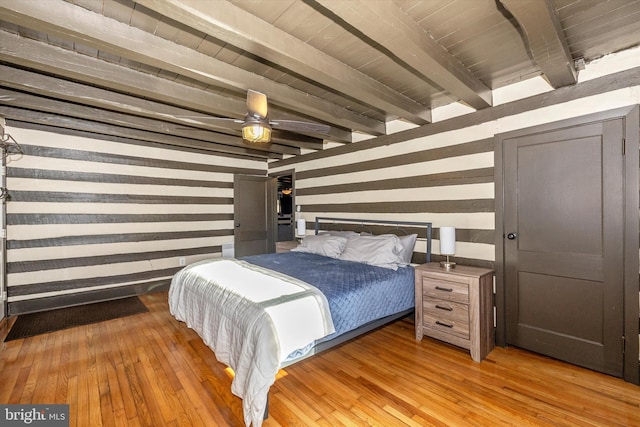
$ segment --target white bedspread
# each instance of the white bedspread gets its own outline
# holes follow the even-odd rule
[[[169,293],[169,307],[173,316],[195,330],[214,352],[218,360],[233,369],[235,374],[232,384],[232,392],[243,399],[244,420],[246,425],[260,426],[265,412],[269,387],[273,384],[280,365],[291,352],[304,347],[335,331],[325,296],[313,286],[285,275],[235,259],[214,259],[193,264],[178,272],[173,278]]]

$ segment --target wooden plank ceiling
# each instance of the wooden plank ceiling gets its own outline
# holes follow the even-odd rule
[[[26,122],[259,158],[281,158],[324,148],[327,142],[352,143],[354,132],[370,135],[385,135],[387,122],[398,119],[420,126],[431,122],[431,109],[458,101],[477,110],[492,107],[491,90],[541,74],[554,88],[575,84],[577,77],[576,60],[588,61],[640,44],[640,0],[266,0],[46,0],[40,1],[0,0],[0,113],[10,123]],[[268,95],[270,119],[306,121],[331,125],[330,133],[275,131],[271,144],[250,144],[242,140],[238,123],[220,118],[243,119],[246,113],[246,91],[251,88]]]

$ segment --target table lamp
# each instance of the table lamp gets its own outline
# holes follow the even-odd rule
[[[440,227],[440,255],[446,255],[446,261],[441,261],[439,265],[447,270],[455,269],[456,262],[449,262],[449,256],[454,255],[456,250],[455,235],[455,227]]]

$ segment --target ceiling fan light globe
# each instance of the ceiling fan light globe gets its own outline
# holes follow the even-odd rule
[[[250,142],[254,142],[265,143],[270,142],[271,136],[272,131],[270,126],[264,124],[258,123],[252,124],[245,124],[242,128],[242,133],[243,139]]]

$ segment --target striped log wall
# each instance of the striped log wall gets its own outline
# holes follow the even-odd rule
[[[464,264],[493,267],[495,258],[494,136],[500,133],[640,103],[640,67],[604,77],[439,122],[360,142],[294,158],[270,162],[269,173],[290,169],[295,169],[295,200],[310,230],[315,216],[395,220],[430,221],[434,224],[433,252],[435,260],[439,260],[438,227],[443,226],[456,226],[457,252],[454,260]],[[416,251],[425,254],[425,242],[419,242]]]
[[[188,263],[220,254],[222,243],[233,242],[233,173],[266,174],[266,162],[212,154],[207,152],[113,138],[102,140],[76,134],[65,134],[39,127],[24,128],[19,125],[7,129],[23,148],[23,156],[11,156],[8,161],[7,178],[10,200],[7,204],[7,271],[8,309],[10,315],[166,289],[182,258]]]
[[[495,259],[494,230],[493,137],[498,133],[640,103],[640,69],[636,68],[455,118],[377,138],[285,160],[271,162],[268,167],[264,162],[120,139],[96,139],[86,135],[58,133],[46,127],[9,125],[8,131],[24,147],[24,155],[10,157],[7,169],[7,184],[11,198],[7,205],[7,279],[10,315],[166,288],[173,273],[179,269],[179,258],[184,257],[187,263],[220,254],[222,243],[233,241],[233,173],[265,174],[267,167],[270,173],[295,169],[296,201],[310,231],[315,216],[337,216],[434,222],[434,254],[438,254],[438,226],[449,225],[457,227],[458,250],[455,259],[461,263],[492,266]],[[424,242],[419,242],[417,252],[424,253]]]

